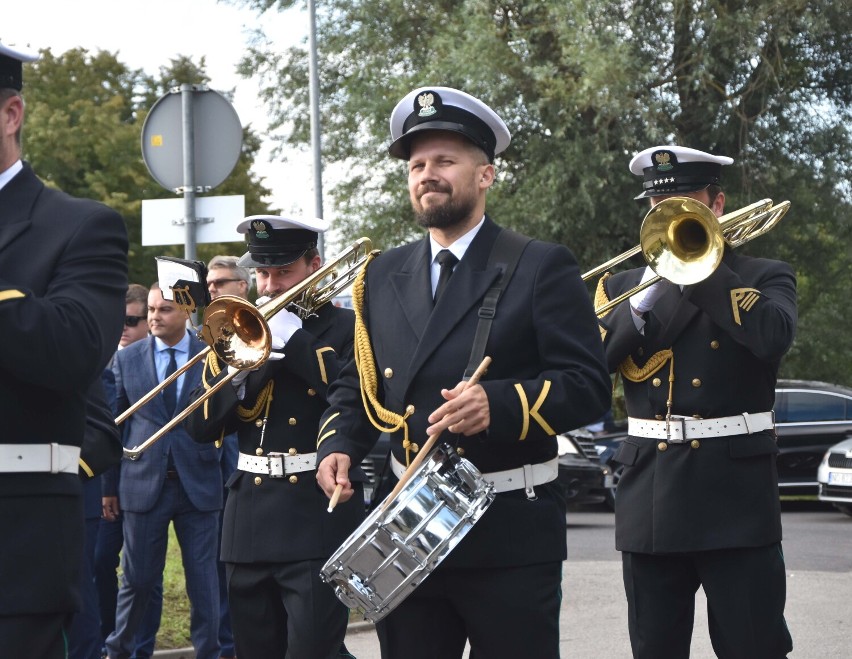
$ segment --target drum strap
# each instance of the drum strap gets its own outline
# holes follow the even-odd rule
[[[495,315],[498,301],[502,291],[508,284],[523,252],[532,239],[508,229],[502,228],[492,247],[487,264],[487,269],[494,267],[500,268],[502,272],[494,284],[486,293],[478,312],[479,319],[468,364],[465,370],[463,380],[468,381],[472,376],[484,357],[487,342]]]

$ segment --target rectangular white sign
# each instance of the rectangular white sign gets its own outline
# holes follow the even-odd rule
[[[236,227],[245,218],[245,199],[243,195],[195,197],[196,243],[244,242],[244,236],[236,231]],[[142,200],[142,246],[186,244],[185,202],[183,198]]]

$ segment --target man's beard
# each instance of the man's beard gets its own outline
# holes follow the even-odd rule
[[[476,205],[476,199],[472,196],[466,198],[458,197],[454,198],[451,196],[447,201],[439,205],[433,205],[428,208],[415,209],[415,218],[418,224],[424,228],[448,229],[463,223],[469,218]]]

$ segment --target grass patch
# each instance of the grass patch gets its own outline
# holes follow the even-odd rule
[[[190,605],[186,591],[181,552],[172,524],[170,524],[167,555],[163,581],[164,589],[163,609],[160,627],[156,639],[156,650],[190,647],[192,645],[190,637]]]

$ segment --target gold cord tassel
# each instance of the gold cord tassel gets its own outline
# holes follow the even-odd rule
[[[368,332],[363,320],[363,310],[366,272],[367,267],[377,254],[371,252],[355,279],[352,290],[355,319],[354,356],[359,377],[362,401],[369,420],[374,427],[382,432],[393,433],[402,428],[404,432],[403,444],[406,452],[406,467],[410,461],[410,453],[419,451],[419,447],[409,440],[406,420],[414,411],[412,406],[408,407],[403,415],[394,412],[383,407],[377,398],[378,380],[376,366]]]
[[[272,400],[272,392],[274,385],[274,380],[270,379],[259,393],[254,405],[252,408],[247,408],[241,405],[237,406],[237,413],[241,420],[248,423],[253,421],[260,416],[261,409],[265,408],[264,415],[268,417],[270,407]]]

